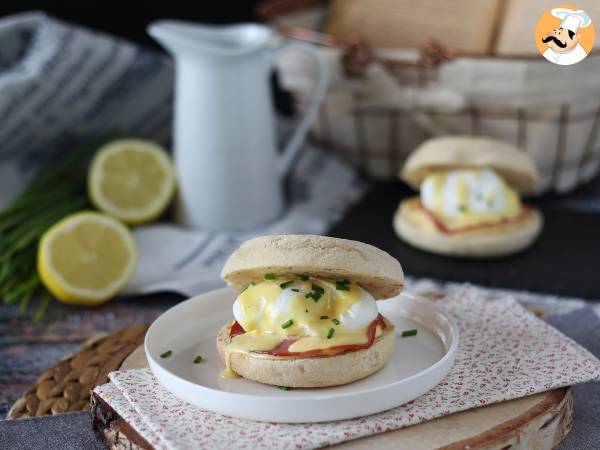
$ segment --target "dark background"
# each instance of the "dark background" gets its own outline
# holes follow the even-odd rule
[[[112,1],[47,2],[39,1],[10,1],[2,0],[0,4],[0,16],[33,10],[41,10],[51,15],[66,21],[78,23],[95,29],[122,36],[149,47],[160,48],[146,33],[146,26],[153,20],[168,18],[190,21],[197,21],[218,24],[248,21],[256,20],[255,11],[256,0],[203,1],[174,2],[170,1],[137,2],[131,1],[116,2]]]

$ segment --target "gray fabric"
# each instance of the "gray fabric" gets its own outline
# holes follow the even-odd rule
[[[82,449],[104,449],[102,441],[92,432],[88,415],[84,412],[12,421],[0,421],[0,449],[30,449],[59,450]],[[562,450],[594,450],[599,448],[600,436],[599,418],[600,404],[600,383],[589,383],[574,387],[575,405],[575,418],[572,430],[558,448]],[[569,313],[550,316],[547,321],[596,355],[600,357],[600,318],[588,306]]]
[[[594,382],[574,387],[575,418],[572,430],[558,448],[562,450],[595,450],[599,448],[600,444],[600,382]],[[600,318],[591,308],[587,307],[567,314],[549,316],[547,321],[568,336],[583,346],[596,356],[600,358]]]
[[[11,449],[28,450],[40,449],[49,450],[97,450],[105,449],[103,442],[94,434],[91,428],[89,415],[83,411],[52,416],[17,420],[8,420],[0,422],[0,449],[5,450]]]

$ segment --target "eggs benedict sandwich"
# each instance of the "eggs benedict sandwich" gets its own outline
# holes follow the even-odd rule
[[[367,377],[383,367],[392,353],[395,343],[394,326],[378,312],[376,300],[394,297],[402,291],[404,278],[400,263],[389,254],[370,245],[354,241],[314,235],[281,235],[260,237],[245,242],[227,259],[221,274],[222,278],[239,293],[233,305],[234,320],[222,327],[217,337],[217,350],[226,367],[221,376],[225,378],[242,377],[262,383],[285,387],[309,388],[342,385]]]
[[[537,210],[521,201],[520,193],[533,189],[538,179],[538,173],[532,162],[525,153],[504,142],[483,138],[452,136],[432,139],[425,142],[409,156],[399,176],[416,190],[420,190],[420,195],[401,202],[394,216],[394,228],[401,239],[418,248],[440,254],[467,257],[491,257],[505,255],[520,251],[528,246],[536,239],[542,228],[542,216]]]

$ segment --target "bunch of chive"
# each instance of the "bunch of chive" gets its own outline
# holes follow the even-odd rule
[[[38,242],[44,232],[62,218],[72,213],[89,207],[87,195],[85,164],[91,155],[106,139],[93,141],[57,159],[39,172],[24,191],[0,213],[0,296],[6,304],[19,303],[19,314],[24,315],[32,299],[39,296],[40,302],[33,319],[38,322],[43,316],[51,301],[51,296],[42,284],[36,269],[36,258]]]

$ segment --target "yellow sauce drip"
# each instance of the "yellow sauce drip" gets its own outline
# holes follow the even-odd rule
[[[354,335],[348,335],[337,337],[333,337],[329,339],[325,339],[317,337],[308,337],[299,339],[289,347],[289,351],[296,352],[302,352],[319,349],[325,349],[336,346],[352,344],[365,344],[368,340],[366,332],[361,332]]]
[[[228,379],[228,380],[240,378],[240,376],[228,367],[226,367],[226,368],[220,371],[219,376],[223,379]]]
[[[261,333],[255,331],[251,331],[234,337],[225,349],[225,356],[226,368],[220,374],[221,378],[228,379],[240,378],[231,368],[231,356],[234,352],[243,353],[247,353],[250,351],[270,350],[274,348],[278,345],[285,339],[285,335]]]
[[[348,331],[344,334],[340,336],[334,336],[329,339],[325,339],[318,337],[304,337],[295,342],[289,347],[289,351],[294,352],[303,352],[318,349],[324,349],[336,346],[358,344],[364,344],[368,343],[368,329],[356,330]],[[381,330],[379,326],[377,328],[376,336],[381,335]]]
[[[368,343],[367,329],[348,329],[340,323],[336,324],[334,320],[339,321],[340,317],[347,312],[353,304],[361,300],[365,292],[354,283],[346,284],[348,290],[337,290],[335,282],[316,279],[305,281],[296,280],[291,284],[282,288],[281,284],[292,280],[281,277],[276,280],[266,280],[255,285],[250,286],[237,297],[242,313],[240,324],[246,332],[234,337],[225,349],[225,360],[227,368],[221,372],[221,378],[230,379],[237,377],[231,368],[231,355],[236,352],[241,353],[270,350],[278,346],[290,335],[302,337],[288,348],[290,352],[302,352],[342,345]],[[317,300],[305,296],[316,292],[322,294]],[[271,357],[266,354],[254,353],[253,357]],[[333,336],[327,338],[331,328],[335,330]],[[381,331],[378,326],[377,332],[381,335]],[[322,289],[315,289],[314,284]]]

